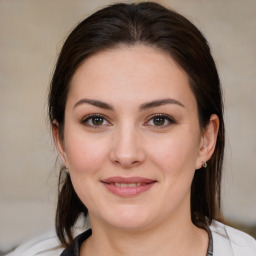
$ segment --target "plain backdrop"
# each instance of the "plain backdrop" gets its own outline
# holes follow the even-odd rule
[[[56,192],[58,168],[55,164],[56,156],[51,138],[50,129],[47,120],[47,92],[53,68],[59,51],[67,35],[77,23],[93,12],[103,6],[114,2],[105,0],[0,0],[0,181],[0,250],[6,250],[25,240],[53,227],[56,198]],[[256,225],[256,173],[255,169],[256,163],[256,62],[256,0],[211,0],[207,1],[197,0],[167,0],[158,2],[176,10],[185,16],[201,29],[210,43],[215,60],[218,67],[224,92],[226,126],[227,130],[227,142],[225,168],[225,177],[223,183],[223,201],[225,217],[233,221],[252,225]]]

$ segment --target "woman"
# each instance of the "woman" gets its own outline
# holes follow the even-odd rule
[[[60,157],[64,165],[60,173],[58,203],[56,217],[56,229],[58,238],[65,249],[61,252],[61,256],[72,255],[213,255],[256,255],[256,243],[254,239],[243,233],[228,227],[215,220],[220,219],[220,190],[224,145],[223,107],[219,77],[207,41],[197,28],[182,16],[155,3],[146,2],[138,4],[116,4],[102,9],[80,23],[68,37],[61,51],[52,80],[49,96],[49,114],[56,146]],[[73,233],[74,226],[79,217],[89,219],[91,228],[74,238]]]

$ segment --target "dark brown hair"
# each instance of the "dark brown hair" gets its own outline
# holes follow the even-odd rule
[[[220,191],[224,146],[224,131],[222,95],[218,73],[207,42],[201,32],[189,21],[181,15],[158,4],[151,2],[144,2],[137,4],[115,4],[100,10],[84,20],[73,30],[66,40],[60,53],[52,80],[49,95],[49,117],[52,124],[55,119],[59,123],[59,135],[63,140],[64,118],[65,107],[71,79],[79,66],[89,56],[105,49],[113,48],[121,44],[130,45],[141,44],[157,48],[170,55],[185,70],[189,77],[190,85],[196,99],[198,108],[198,115],[201,129],[206,128],[212,114],[218,114],[220,124],[216,147],[212,157],[209,161],[206,169],[196,171],[191,188],[191,217],[194,224],[204,228],[214,219],[218,218],[220,211]],[[56,217],[56,229],[58,237],[64,246],[68,246],[73,241],[72,230],[73,226],[81,214],[87,215],[87,210],[74,191],[69,174],[62,169],[59,178],[59,190]]]

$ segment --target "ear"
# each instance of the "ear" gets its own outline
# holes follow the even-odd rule
[[[205,161],[208,161],[211,157],[214,152],[217,139],[218,132],[219,128],[219,119],[217,115],[216,114],[212,114],[210,118],[209,124],[207,126],[202,132],[201,138],[199,151],[196,163],[196,169],[200,169]]]
[[[52,123],[52,132],[55,144],[58,154],[61,159],[63,164],[68,168],[67,163],[68,163],[66,155],[65,150],[64,140],[60,134],[60,128],[58,123],[55,119]]]

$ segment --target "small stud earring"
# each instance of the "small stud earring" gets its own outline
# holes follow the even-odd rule
[[[207,162],[205,161],[203,162],[202,163],[202,167],[206,168],[207,166]]]

